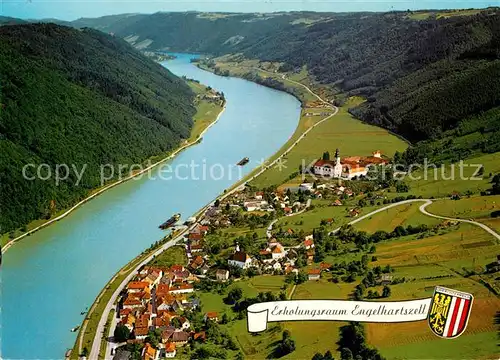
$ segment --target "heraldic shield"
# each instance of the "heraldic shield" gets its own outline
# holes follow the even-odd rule
[[[444,338],[455,338],[459,336],[465,331],[472,306],[473,296],[470,294],[438,286],[435,289],[432,299],[428,318],[428,322],[431,329],[437,336]]]

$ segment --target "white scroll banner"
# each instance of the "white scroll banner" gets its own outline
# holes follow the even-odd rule
[[[268,322],[297,321],[345,321],[391,323],[419,321],[427,319],[432,298],[415,300],[390,302],[347,301],[345,300],[301,300],[281,301],[258,303],[251,305],[247,308],[248,320],[247,318],[248,331],[252,333],[266,331]]]

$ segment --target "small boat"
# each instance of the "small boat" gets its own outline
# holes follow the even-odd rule
[[[239,166],[243,166],[247,164],[249,162],[249,158],[247,157],[245,157],[236,164]]]
[[[82,315],[83,315],[87,312],[85,311],[83,311],[79,314]]]
[[[170,218],[159,226],[159,228],[163,230],[168,228],[172,226],[180,219],[181,215],[180,213],[177,213]]]
[[[80,325],[78,325],[70,330],[72,331],[70,332],[76,332],[80,327]]]

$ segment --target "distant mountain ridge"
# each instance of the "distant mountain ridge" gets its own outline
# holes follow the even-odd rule
[[[121,39],[93,29],[78,29],[50,24],[25,24],[0,26],[0,210],[0,233],[6,232],[26,224],[32,220],[50,216],[82,199],[100,185],[100,165],[140,164],[151,157],[164,154],[176,148],[182,140],[189,137],[195,111],[192,103],[194,95],[186,84],[163,67],[144,56]],[[72,172],[69,179],[57,187],[53,179],[29,181],[23,179],[22,170],[25,164],[48,164],[53,172],[57,164],[75,165],[80,171],[86,163],[87,168],[78,187],[76,175]],[[34,170],[27,172],[31,176]]]
[[[321,83],[328,84],[349,95],[361,95],[368,98],[368,102],[353,110],[353,114],[365,121],[385,127],[402,135],[414,142],[439,137],[443,132],[455,128],[460,120],[480,113],[500,105],[500,81],[493,81],[500,78],[500,11],[497,7],[460,15],[460,11],[449,11],[441,16],[438,12],[345,13],[341,14],[305,12],[262,14],[180,13],[158,13],[150,15],[133,15],[117,18],[82,19],[74,22],[75,26],[94,26],[122,37],[134,45],[152,49],[167,49],[177,51],[192,51],[216,55],[241,53],[248,58],[282,62],[292,69],[306,65],[310,73]]]

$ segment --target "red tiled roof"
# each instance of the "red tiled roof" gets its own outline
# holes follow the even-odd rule
[[[325,262],[322,262],[320,265],[320,268],[323,270],[328,269],[332,266],[331,265]]]
[[[282,253],[283,249],[281,246],[277,246],[273,248],[272,253],[277,254],[278,254]]]
[[[202,332],[196,333],[194,334],[193,338],[194,340],[198,340],[199,339],[203,341],[206,340],[206,334],[203,330]]]
[[[143,336],[148,334],[149,330],[149,328],[147,327],[136,327],[134,330],[134,334],[137,336]]]
[[[170,288],[170,292],[177,290],[189,289],[193,289],[193,286],[190,284],[181,284]]]
[[[211,319],[218,318],[218,313],[216,312],[207,312],[206,315],[207,318]]]
[[[172,341],[175,342],[183,342],[188,341],[190,336],[189,333],[182,331],[176,331],[178,332],[174,332],[172,336]]]
[[[128,298],[124,301],[124,305],[142,305],[142,302],[139,300],[135,298],[131,297],[126,297]]]
[[[248,257],[247,253],[240,251],[239,252],[235,252],[231,258],[232,260],[245,263]]]
[[[321,167],[326,166],[333,167],[337,164],[333,161],[329,160],[323,160],[321,159],[317,161],[316,162],[314,165],[316,167]]]
[[[203,239],[203,235],[200,233],[189,233],[188,238],[190,240],[201,240]]]
[[[132,281],[134,282],[130,282],[127,286],[127,289],[142,290],[145,288],[149,287],[149,283],[145,282],[144,282]]]
[[[169,342],[168,342],[165,347],[165,352],[170,353],[171,353],[175,352],[176,348],[176,347],[175,343]]]
[[[180,265],[172,265],[170,269],[173,272],[182,272],[184,270],[184,266]]]
[[[164,317],[158,317],[154,318],[154,326],[156,327],[169,326],[170,324],[170,318],[168,317],[162,316]]]
[[[304,241],[304,246],[312,246],[314,243],[314,241],[310,239],[308,239]]]
[[[312,269],[308,271],[308,274],[311,275],[320,275],[321,271],[320,269]]]

